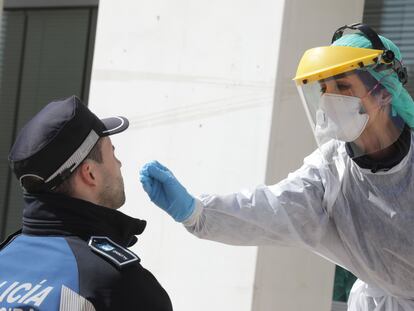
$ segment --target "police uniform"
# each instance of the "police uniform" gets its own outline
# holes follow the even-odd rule
[[[139,257],[127,249],[138,241],[135,235],[141,234],[145,227],[146,222],[126,215],[115,210],[95,205],[89,202],[56,194],[45,194],[41,195],[26,195],[23,216],[23,229],[3,243],[0,256],[0,309],[13,310],[56,310],[65,311],[88,310],[143,310],[166,311],[172,310],[171,303],[167,293],[152,274],[141,265]]]
[[[66,311],[119,310],[171,311],[172,307],[169,296],[153,275],[141,265],[141,259],[127,248],[138,242],[136,236],[142,233],[146,225],[145,221],[130,217],[116,210],[54,192],[53,189],[69,176],[88,154],[100,137],[117,133],[128,128],[128,120],[122,117],[111,118],[100,120],[81,103],[75,96],[51,103],[44,108],[22,129],[13,146],[9,156],[11,167],[24,189],[24,203],[22,229],[11,236],[0,245],[0,310],[15,311],[53,310]],[[31,183],[26,182],[29,176]]]

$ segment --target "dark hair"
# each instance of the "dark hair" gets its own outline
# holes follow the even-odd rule
[[[102,146],[102,139],[100,138],[97,142],[83,161],[79,165],[71,175],[59,185],[51,191],[57,193],[61,193],[69,196],[73,194],[73,177],[76,172],[85,160],[90,160],[94,161],[98,163],[103,163]],[[21,180],[23,186],[26,191],[30,193],[34,193],[39,192],[44,182],[35,177],[28,176]]]
[[[70,197],[73,193],[73,177],[84,161],[89,160],[90,160],[94,161],[98,163],[102,163],[103,161],[102,150],[102,139],[99,139],[95,145],[91,150],[87,156],[79,165],[71,175],[52,191],[52,192],[64,194]]]

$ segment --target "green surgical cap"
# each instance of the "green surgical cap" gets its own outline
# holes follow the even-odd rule
[[[377,72],[372,69],[368,69],[371,75],[385,87],[392,96],[392,107],[393,115],[397,114],[402,117],[407,124],[412,128],[414,128],[414,103],[412,98],[399,80],[397,75],[394,71],[391,75],[388,70],[379,72]],[[345,35],[335,41],[332,45],[337,46],[347,46],[365,48],[372,48],[372,44],[364,35],[356,33],[357,34],[351,34]],[[402,59],[400,51],[396,45],[390,40],[382,36],[379,36],[386,49],[392,50],[398,60]]]

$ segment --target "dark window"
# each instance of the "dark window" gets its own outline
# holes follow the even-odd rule
[[[22,193],[17,181],[9,169],[7,158],[9,150],[20,128],[38,111],[51,100],[76,94],[87,104],[97,15],[97,6],[90,1],[84,1],[87,5],[81,5],[82,1],[72,1],[72,6],[68,6],[70,1],[22,1],[24,0],[5,1],[5,8],[3,14],[0,41],[0,195],[0,238],[20,228],[22,207]],[[73,2],[80,6],[73,7]],[[29,2],[30,8],[26,7]]]
[[[412,97],[414,94],[414,2],[411,0],[365,0],[365,5],[363,21],[374,29],[380,34],[391,40],[399,47],[403,57],[403,63],[407,68],[409,77],[408,82],[405,86]]]

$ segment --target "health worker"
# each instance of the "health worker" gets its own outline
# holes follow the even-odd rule
[[[294,79],[319,147],[304,159],[303,166],[276,185],[259,186],[249,194],[238,192],[225,195],[206,195],[195,197],[188,193],[168,169],[156,161],[148,163],[142,168],[140,178],[144,188],[151,200],[198,237],[234,245],[284,245],[300,247],[315,253],[348,270],[358,277],[352,288],[348,302],[348,311],[414,311],[414,168],[413,137],[411,129],[414,125],[414,102],[404,87],[408,77],[400,51],[396,45],[364,24],[355,24],[339,28],[335,33],[331,45],[313,48],[305,52],[300,62]],[[353,29],[352,33],[343,35],[345,29]]]

